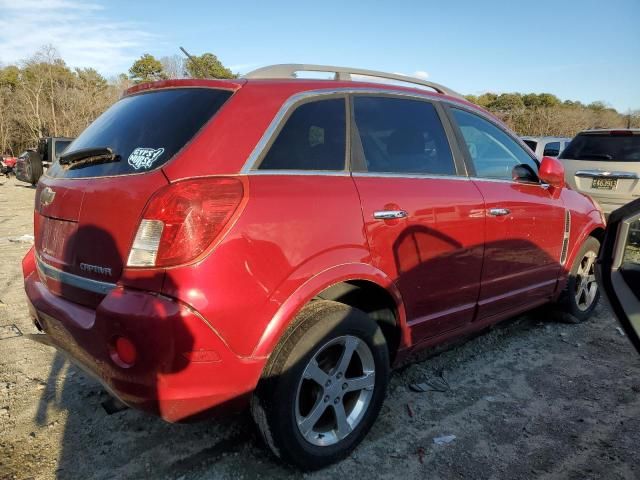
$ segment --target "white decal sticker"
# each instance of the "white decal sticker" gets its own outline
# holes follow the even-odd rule
[[[154,162],[164,153],[164,148],[160,148],[156,149],[152,148],[143,148],[139,147],[135,148],[128,158],[128,162],[133,168],[137,170],[141,168],[147,169],[151,167]]]

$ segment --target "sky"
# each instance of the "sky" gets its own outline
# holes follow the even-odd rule
[[[524,2],[516,0],[455,0],[335,1],[307,2],[299,0],[234,1],[194,0],[171,1],[117,0],[0,0],[0,63],[6,65],[31,56],[43,45],[52,44],[71,67],[94,67],[108,78],[127,71],[135,59],[146,52],[158,57],[179,54],[179,45],[195,55],[210,51],[235,72],[244,73],[261,66],[279,63],[315,63],[365,68],[425,77],[465,94],[516,92],[552,93],[564,100],[603,101],[621,112],[640,108],[640,0],[543,0]]]

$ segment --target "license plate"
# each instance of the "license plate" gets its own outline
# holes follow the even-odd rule
[[[617,179],[603,178],[593,178],[591,187],[594,189],[608,190],[612,190],[616,188],[617,184]]]

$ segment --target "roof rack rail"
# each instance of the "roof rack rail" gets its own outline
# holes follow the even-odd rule
[[[334,80],[348,81],[352,80],[352,75],[358,75],[397,81],[401,82],[429,87],[439,93],[457,97],[463,97],[460,94],[440,84],[408,76],[377,71],[355,68],[324,65],[304,64],[277,64],[256,69],[244,75],[243,78],[257,79],[296,78],[296,72],[323,72],[334,73]]]

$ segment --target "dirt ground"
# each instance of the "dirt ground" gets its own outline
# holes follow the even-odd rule
[[[601,304],[595,316],[585,324],[573,325],[549,322],[545,313],[537,312],[509,321],[491,331],[394,374],[383,410],[372,431],[352,456],[339,464],[304,477],[322,479],[349,478],[594,479],[640,478],[637,451],[640,444],[640,361],[607,308]],[[35,332],[28,315],[23,291],[20,260],[31,244],[33,189],[17,181],[0,179],[0,479],[77,479],[99,478],[239,479],[300,477],[299,473],[276,462],[261,444],[247,414],[186,425],[172,425],[130,409],[108,416],[100,405],[106,398],[99,385],[50,348],[25,337]],[[409,386],[418,382],[428,391],[416,393]]]

